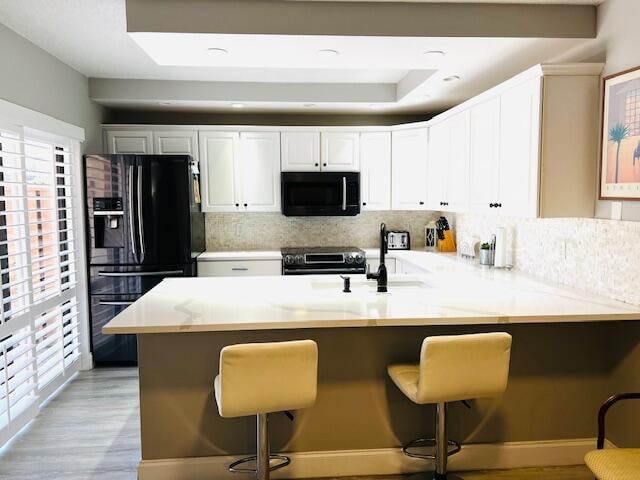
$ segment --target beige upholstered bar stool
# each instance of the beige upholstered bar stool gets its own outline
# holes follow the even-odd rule
[[[310,340],[284,342],[244,344],[228,346],[222,349],[220,356],[220,372],[214,382],[215,395],[220,416],[227,418],[257,415],[257,455],[234,462],[229,468],[233,472],[255,472],[257,480],[268,480],[270,471],[287,466],[290,462],[289,458],[281,455],[270,455],[268,435],[268,413],[301,409],[309,407],[315,403],[317,388],[317,375],[318,353],[317,344]],[[243,463],[256,460],[256,469],[239,468]]]
[[[418,404],[436,404],[436,439],[422,439],[411,442],[403,448],[403,452],[409,456],[435,460],[435,472],[420,475],[421,478],[431,478],[440,480],[457,478],[452,476],[447,477],[447,457],[461,450],[460,444],[447,440],[446,431],[446,408],[448,402],[461,401],[477,398],[500,396],[506,388],[508,379],[512,336],[506,333],[492,333],[450,336],[440,336],[428,337],[423,341],[419,364],[401,364],[388,366],[388,373],[396,385],[409,399]],[[410,449],[434,444],[435,455],[420,454]]]

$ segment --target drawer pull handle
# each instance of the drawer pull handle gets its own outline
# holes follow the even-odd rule
[[[134,303],[134,301],[104,301],[100,300],[99,305],[108,306],[125,306],[130,305]]]
[[[234,267],[233,266],[232,271],[247,271],[250,270],[246,267]]]

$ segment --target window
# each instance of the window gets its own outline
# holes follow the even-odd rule
[[[80,356],[79,305],[77,294],[77,216],[73,200],[78,186],[74,179],[72,142],[17,127],[0,127],[0,287],[2,291],[2,307],[0,311],[0,446],[36,414],[41,403],[78,369]]]

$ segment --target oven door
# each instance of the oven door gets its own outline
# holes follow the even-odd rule
[[[282,212],[285,216],[353,216],[360,213],[360,174],[353,172],[282,172],[281,178]]]

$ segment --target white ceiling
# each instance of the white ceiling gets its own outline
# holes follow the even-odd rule
[[[400,84],[396,101],[384,102],[375,107],[388,112],[421,112],[439,110],[465,99],[536,63],[549,62],[583,42],[579,39],[431,38],[305,36],[126,33],[125,0],[0,0],[0,21],[88,77],[130,79],[191,80],[217,82],[251,82],[289,84],[313,84],[330,89],[332,84]],[[246,102],[246,110],[267,111],[309,111],[308,102],[266,98]],[[245,101],[239,97],[221,101],[171,101],[172,105],[164,108],[197,108],[211,110],[230,110],[232,101]],[[312,109],[319,111],[362,112],[372,107],[368,101],[348,102],[316,102]],[[169,98],[120,101],[115,98],[101,103],[115,106],[158,107],[159,103],[173,100]],[[600,0],[511,0],[503,3],[553,3],[596,4]],[[447,53],[443,58],[425,57],[422,52],[441,49]],[[341,54],[327,58],[317,55],[319,49],[336,49]],[[229,54],[220,56],[212,55],[206,50],[212,47],[227,49]],[[460,75],[460,82],[443,82],[444,77]],[[428,2],[441,0],[414,0]]]

